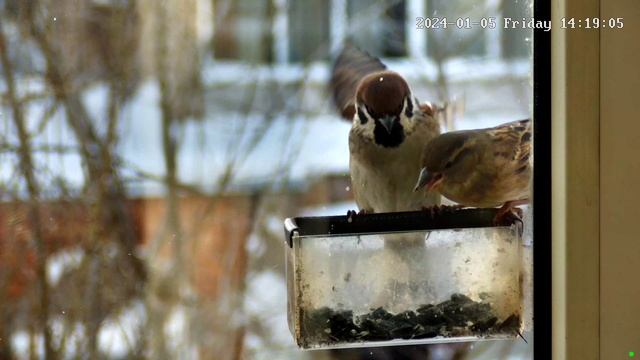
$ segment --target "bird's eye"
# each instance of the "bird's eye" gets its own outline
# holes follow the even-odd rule
[[[445,169],[446,169],[450,168],[453,164],[453,162],[452,161],[448,161],[445,165]]]

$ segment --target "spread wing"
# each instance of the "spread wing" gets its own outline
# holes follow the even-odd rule
[[[358,83],[362,78],[371,73],[385,70],[386,66],[377,58],[351,45],[346,45],[336,60],[333,68],[330,83],[330,88],[333,95],[334,103],[342,117],[348,120],[352,120],[355,112],[355,96]]]
[[[487,131],[494,146],[494,155],[498,157],[502,157],[509,162],[514,164],[517,171],[523,171],[530,165],[531,145],[531,121],[527,119],[518,121],[511,122],[492,128]]]

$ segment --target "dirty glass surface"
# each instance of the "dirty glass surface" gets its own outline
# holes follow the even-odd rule
[[[521,320],[523,316],[523,292],[521,279],[525,277],[524,266],[531,266],[523,261],[521,240],[517,226],[505,227],[429,231],[374,235],[293,237],[293,258],[287,270],[287,277],[292,277],[294,289],[289,292],[289,302],[296,305],[290,309],[289,317],[299,342],[304,348],[347,346],[364,346],[368,343],[404,339],[411,343],[471,340],[495,338],[515,338],[521,330]],[[393,242],[393,249],[389,250],[389,242]]]
[[[349,174],[349,121],[340,119],[326,90],[333,58],[347,40],[383,60],[388,67],[404,75],[419,100],[451,105],[440,121],[442,131],[482,128],[529,117],[532,108],[531,29],[504,29],[504,17],[531,18],[531,1],[347,0],[318,1],[260,0],[0,0],[0,358],[57,358],[320,359],[406,357],[493,359],[531,359],[532,327],[525,327],[522,339],[365,350],[299,352],[287,326],[287,290],[281,221],[289,216],[338,215],[357,209]],[[416,29],[416,17],[478,20],[495,17],[497,28],[450,28],[443,31]],[[522,248],[532,248],[531,235],[525,231]],[[402,266],[384,272],[391,279],[401,273]]]

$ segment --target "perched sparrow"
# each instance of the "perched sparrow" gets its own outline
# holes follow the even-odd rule
[[[350,173],[356,202],[360,210],[371,213],[418,210],[424,207],[439,204],[439,195],[434,192],[415,192],[411,190],[415,180],[420,173],[422,154],[425,144],[439,134],[439,124],[434,118],[434,109],[429,103],[421,104],[412,94],[407,82],[397,73],[390,71],[376,58],[353,47],[347,47],[342,51],[334,66],[331,82],[335,103],[344,118],[353,121],[349,137],[350,161]]]
[[[498,214],[498,217],[510,212],[513,206],[528,202],[530,194],[530,184],[532,169],[531,148],[531,123],[528,119],[500,125],[492,128],[451,132],[440,135],[425,146],[421,172],[414,190],[418,190],[424,187],[428,190],[435,190],[447,198],[464,206],[483,207],[492,207],[503,205]]]

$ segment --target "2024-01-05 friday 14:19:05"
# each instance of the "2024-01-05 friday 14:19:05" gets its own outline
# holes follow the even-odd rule
[[[471,29],[475,28],[490,29],[500,28],[507,29],[541,29],[547,32],[551,30],[552,26],[552,22],[548,20],[536,20],[533,18],[507,18],[498,19],[494,17],[486,17],[475,20],[468,17],[461,17],[453,19],[444,17],[440,18],[436,17],[416,17],[415,23],[416,29],[421,30],[454,28],[463,29]],[[622,29],[624,26],[624,20],[621,16],[616,18],[586,18],[582,19],[572,18],[561,18],[560,23],[560,29]]]

